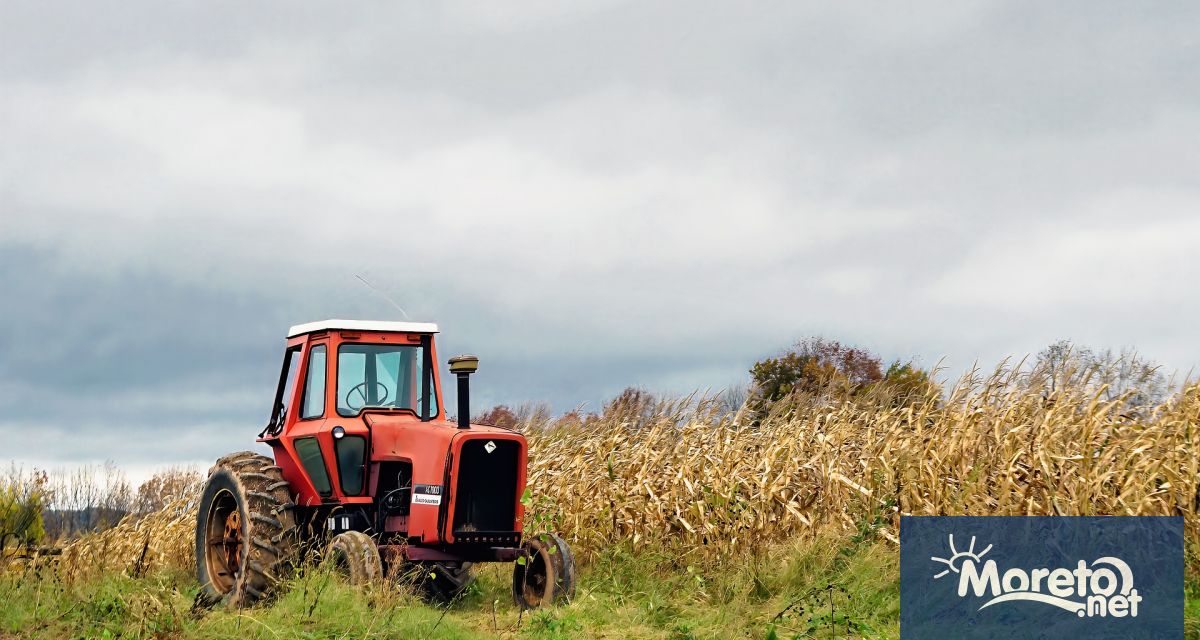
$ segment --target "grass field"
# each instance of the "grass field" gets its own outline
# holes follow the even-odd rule
[[[190,572],[166,569],[140,579],[115,570],[78,580],[60,580],[51,571],[42,576],[10,574],[0,577],[0,637],[43,638],[456,638],[771,638],[898,638],[899,591],[896,547],[885,539],[814,539],[775,547],[762,555],[710,574],[682,566],[665,554],[611,550],[598,554],[581,573],[578,596],[571,605],[521,616],[510,600],[508,567],[488,566],[466,596],[447,610],[424,602],[401,587],[366,594],[317,569],[295,577],[275,605],[244,611],[192,611],[197,586]],[[1186,619],[1188,639],[1200,638],[1200,586],[1192,581]]]
[[[0,577],[0,595],[7,604],[0,616],[0,633],[37,638],[90,637],[285,638],[726,638],[733,637],[764,638],[773,627],[780,636],[832,637],[831,620],[838,637],[897,637],[899,599],[896,548],[886,541],[862,541],[839,548],[831,539],[820,544],[795,545],[713,574],[677,566],[673,558],[645,551],[634,553],[612,550],[597,555],[582,572],[576,600],[568,606],[520,616],[510,597],[510,567],[490,566],[482,571],[475,586],[446,612],[395,587],[384,593],[359,593],[319,569],[296,577],[275,605],[241,612],[205,611],[197,615],[191,609],[197,586],[190,572],[165,570],[137,580],[122,572],[110,572],[75,581],[17,575]]]
[[[0,633],[23,637],[315,637],[464,638],[479,637],[740,638],[845,637],[896,638],[899,608],[897,525],[900,515],[1181,515],[1186,527],[1187,638],[1200,640],[1200,428],[1200,386],[1190,385],[1156,406],[1131,408],[1124,397],[1109,398],[1103,388],[1080,386],[1035,387],[1017,371],[1002,367],[989,376],[969,376],[947,392],[901,403],[885,395],[848,397],[831,394],[779,404],[766,416],[724,412],[705,400],[611,407],[602,415],[522,424],[531,444],[530,499],[527,529],[563,531],[581,560],[578,597],[568,606],[519,616],[508,592],[509,567],[486,567],[467,596],[447,610],[423,603],[398,587],[360,595],[319,570],[301,571],[274,605],[247,611],[192,612],[196,586],[191,575],[192,506],[187,497],[156,513],[70,544],[59,559],[36,570],[25,564],[0,575]]]

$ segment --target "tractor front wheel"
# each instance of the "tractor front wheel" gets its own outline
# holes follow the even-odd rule
[[[359,531],[347,531],[334,536],[328,547],[327,560],[332,562],[335,570],[346,578],[352,586],[365,587],[376,585],[382,582],[383,568],[377,545],[371,537]]]
[[[562,538],[554,534],[540,534],[524,541],[523,553],[514,566],[512,589],[514,599],[517,605],[525,609],[569,602],[575,596],[575,562],[570,548]]]
[[[199,502],[195,542],[197,576],[201,586],[200,601],[212,605],[220,603],[233,608],[249,607],[265,599],[290,570],[294,559],[296,530],[288,484],[271,458],[247,451],[225,456],[211,469]]]

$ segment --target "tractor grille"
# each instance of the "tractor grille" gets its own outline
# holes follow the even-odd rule
[[[518,441],[473,439],[463,443],[460,456],[453,523],[453,531],[456,539],[462,540],[474,533],[492,536],[514,531],[517,496],[517,482],[520,447]]]

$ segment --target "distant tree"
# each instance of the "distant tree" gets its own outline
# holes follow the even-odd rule
[[[507,405],[498,405],[474,417],[471,422],[509,429],[516,429],[520,422],[517,415]]]
[[[857,393],[884,378],[881,359],[865,349],[844,346],[840,342],[819,337],[812,337],[799,342],[783,354],[757,362],[750,371],[757,396],[761,400],[771,404],[796,392],[814,393],[833,386],[840,386],[850,393]]]
[[[592,425],[600,419],[600,416],[592,412],[586,412],[579,408],[567,412],[552,420],[552,424],[557,427],[587,427]]]
[[[99,467],[86,466],[75,469],[72,473],[55,477],[51,481],[51,493],[54,499],[53,522],[47,524],[48,533],[57,538],[84,532],[109,528],[134,509],[135,494],[124,473],[110,461]]]
[[[903,363],[898,360],[892,363],[884,374],[883,380],[878,383],[891,397],[894,405],[901,406],[924,401],[929,395],[940,393],[940,386],[933,381],[929,373],[910,362]]]
[[[1152,406],[1163,402],[1169,391],[1169,384],[1159,365],[1144,358],[1132,348],[1123,348],[1116,354],[1110,348],[1095,356],[1097,383],[1106,386],[1106,397],[1111,400],[1127,395],[1127,408],[1136,408]]]
[[[1065,386],[1071,387],[1083,384],[1092,372],[1095,357],[1091,349],[1073,344],[1070,340],[1059,340],[1046,347],[1037,355],[1034,365],[1034,379],[1045,386],[1049,392],[1053,392]]]
[[[1125,397],[1123,411],[1133,413],[1162,402],[1168,392],[1168,383],[1157,364],[1144,358],[1131,348],[1123,348],[1118,353],[1110,349],[1098,352],[1067,340],[1059,340],[1038,353],[1034,361],[1031,374],[1031,382],[1051,393],[1066,387],[1081,388],[1088,393],[1096,393],[1103,389],[1103,396],[1110,401]]]
[[[627,387],[617,396],[605,404],[602,414],[608,416],[613,415],[642,416],[655,405],[655,397],[643,388]]]
[[[737,414],[747,402],[750,398],[749,388],[744,384],[735,384],[725,389],[720,395],[720,408],[719,410],[722,415],[730,415]]]

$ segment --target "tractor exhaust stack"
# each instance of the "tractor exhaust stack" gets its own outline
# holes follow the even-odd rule
[[[469,428],[470,420],[469,385],[469,376],[477,371],[478,365],[478,357],[471,355],[459,355],[451,358],[448,362],[451,372],[457,376],[458,418],[458,428],[463,429]]]

